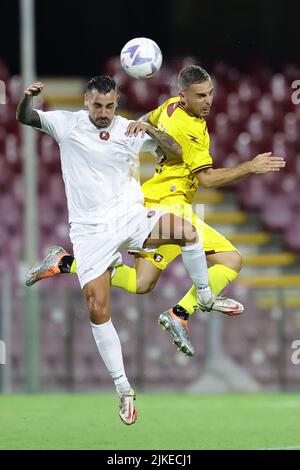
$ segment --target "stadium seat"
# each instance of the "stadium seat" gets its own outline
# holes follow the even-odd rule
[[[48,173],[50,172],[55,173],[59,173],[60,169],[60,165],[59,148],[56,142],[47,134],[41,134],[39,141],[39,146],[40,160],[39,162],[40,166],[44,168]]]
[[[289,247],[299,253],[300,251],[300,211],[297,215],[293,216],[293,218],[290,224],[286,227],[285,232],[285,236],[284,234],[285,241]]]
[[[12,199],[9,194],[6,194],[1,197],[0,204],[1,222],[2,226],[6,228],[10,232],[14,233],[17,232],[20,226],[21,218],[20,210],[15,200]]]
[[[8,88],[7,90],[9,94],[11,106],[15,109],[23,93],[23,87],[22,80],[20,76],[14,75],[16,76],[12,76],[8,82]]]
[[[262,205],[262,214],[263,220],[267,227],[272,230],[283,230],[292,223],[293,219],[293,215],[292,210],[288,203],[288,198],[283,196],[282,194],[274,195],[270,195],[265,198]]]
[[[264,182],[262,178],[257,178],[254,176],[250,176],[245,183],[241,182],[239,186],[240,190],[240,196],[242,202],[248,210],[260,209],[264,203],[265,198],[269,196],[269,191]]]

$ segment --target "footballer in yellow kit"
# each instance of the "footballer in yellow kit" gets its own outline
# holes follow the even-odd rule
[[[206,120],[190,115],[182,105],[178,96],[168,100],[148,115],[147,119],[149,123],[172,136],[181,145],[183,155],[182,159],[167,161],[156,166],[156,172],[152,178],[144,183],[142,187],[145,198],[145,205],[152,208],[158,206],[185,218],[192,222],[202,240],[206,254],[212,254],[217,252],[232,251],[237,250],[227,239],[205,223],[193,211],[191,205],[199,184],[198,180],[195,174],[202,170],[212,167],[213,161],[209,150],[210,140]],[[149,261],[160,269],[165,269],[168,264],[181,253],[180,247],[176,245],[163,245],[153,253],[144,253],[140,255]]]

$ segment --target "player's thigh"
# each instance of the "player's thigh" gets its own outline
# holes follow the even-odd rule
[[[162,271],[177,257],[181,254],[181,249],[179,245],[169,244],[162,244],[153,252],[148,252],[140,253],[140,256]],[[167,205],[158,204],[157,206],[153,206],[167,211],[179,217],[183,217],[187,220],[193,225],[194,222],[192,209],[190,205],[176,204],[165,204]],[[147,205],[151,208],[151,203]]]
[[[71,224],[70,236],[73,246],[74,255],[76,260],[76,268],[77,274],[81,288],[100,277],[111,267],[115,266],[120,263],[122,258],[119,249],[119,241],[114,232],[103,230],[103,224],[93,225],[85,224]]]
[[[211,264],[223,264],[238,272],[242,269],[242,256],[234,245],[223,235],[197,217],[195,213],[193,215],[192,221],[196,228],[199,236],[202,241],[207,260]]]
[[[83,288],[83,293],[90,313],[97,312],[101,315],[101,313],[107,316],[108,311],[109,313],[110,301],[110,277],[111,275],[110,270],[106,270],[102,275],[86,283]]]
[[[242,264],[242,259],[241,255],[237,249],[227,238],[211,227],[203,222],[203,242],[204,250],[206,254],[207,260],[210,264],[222,264],[228,266],[228,267],[237,271],[240,271]]]
[[[161,271],[165,269],[175,258],[181,254],[181,248],[177,245],[162,245],[153,252],[148,252],[140,253],[139,256],[154,266]]]
[[[234,251],[227,251],[219,252],[207,255],[207,260],[209,264],[213,265],[217,264],[221,264],[226,266],[237,272],[241,271],[242,265],[242,257],[239,252],[236,250]]]
[[[202,220],[195,215],[197,214],[193,214],[192,221],[193,225],[195,226],[199,236],[203,243],[203,247],[206,255],[208,255],[219,252],[237,251],[233,244],[224,236],[218,232],[218,231],[207,224]]]
[[[137,293],[141,294],[149,292],[154,288],[159,278],[161,273],[161,269],[151,263],[151,261],[141,255],[137,254],[135,260],[135,264],[137,280]],[[144,253],[147,255],[150,253]]]
[[[195,228],[191,222],[187,219],[170,212],[167,212],[162,215],[153,228],[148,238],[144,243],[144,247],[151,248],[163,244],[176,244],[180,246],[190,243],[195,243],[197,240],[197,234]]]

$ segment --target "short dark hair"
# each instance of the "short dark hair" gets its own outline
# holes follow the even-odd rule
[[[191,85],[195,83],[201,83],[210,79],[210,77],[207,71],[201,67],[196,65],[190,65],[185,67],[179,72],[178,79],[178,85],[180,89],[185,89],[189,87]]]
[[[98,90],[101,94],[106,94],[110,92],[112,90],[117,90],[117,86],[115,80],[110,77],[111,76],[105,75],[99,75],[90,79],[90,80],[87,85],[86,89],[86,93],[88,93],[94,89]]]

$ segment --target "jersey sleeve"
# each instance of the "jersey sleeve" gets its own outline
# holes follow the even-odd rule
[[[37,129],[49,134],[55,139],[58,143],[62,141],[67,132],[71,125],[72,121],[71,117],[72,117],[73,113],[68,111],[59,110],[55,111],[47,111],[35,110],[38,114],[40,118],[41,124],[41,128],[37,128]]]
[[[160,117],[163,111],[164,111],[168,104],[170,100],[168,100],[152,111],[150,113],[147,121],[155,127],[157,127]]]
[[[158,146],[157,142],[154,141],[150,136],[146,134],[145,134],[143,138],[140,133],[137,137],[132,137],[132,151],[138,155],[141,152],[147,152],[154,153]]]

